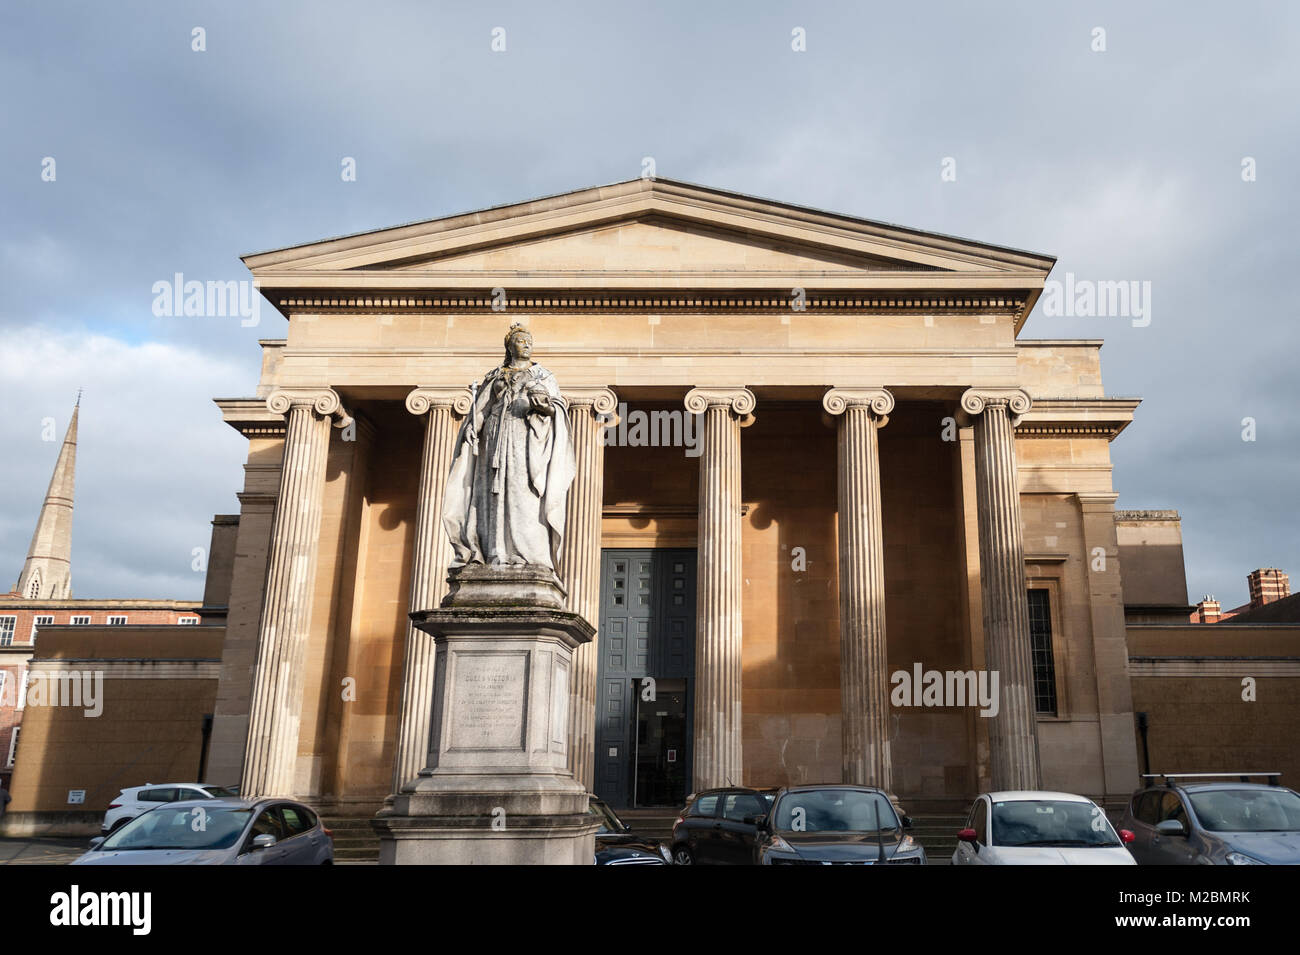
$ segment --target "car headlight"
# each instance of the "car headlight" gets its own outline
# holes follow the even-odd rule
[[[667,864],[672,864],[673,860],[671,851],[664,845],[660,844],[658,847],[658,852]]]
[[[922,847],[909,835],[905,835],[900,843],[895,855],[900,854],[918,851]]]
[[[1227,864],[1232,865],[1261,865],[1268,864],[1259,860],[1239,852],[1228,852],[1225,857]]]
[[[791,845],[778,835],[773,835],[771,841],[769,848],[777,851],[794,852]]]

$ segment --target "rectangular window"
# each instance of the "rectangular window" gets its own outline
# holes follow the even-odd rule
[[[80,615],[71,617],[71,625],[89,625],[91,621],[91,617],[88,615]]]
[[[6,767],[13,767],[15,761],[18,744],[19,734],[21,727],[17,726],[13,728],[6,763]]]
[[[37,615],[34,620],[29,640],[34,643],[36,636],[37,628],[41,626],[52,625],[55,617],[46,615]]]
[[[0,646],[9,646],[13,644],[17,617],[12,615],[0,616]]]
[[[120,625],[127,625],[127,616],[123,615],[110,615],[107,619],[107,624],[111,626]]]
[[[183,617],[178,620],[178,623],[182,625],[196,625],[200,622],[198,617]]]
[[[1042,588],[1028,589],[1028,602],[1034,685],[1035,709],[1038,714],[1055,716],[1057,712],[1057,699],[1052,634],[1051,611],[1049,590]]]

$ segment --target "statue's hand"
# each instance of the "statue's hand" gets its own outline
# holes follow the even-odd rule
[[[545,415],[552,415],[554,409],[549,395],[541,391],[534,391],[529,394],[531,409],[533,413]]]

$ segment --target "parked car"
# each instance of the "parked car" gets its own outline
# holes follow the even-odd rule
[[[280,799],[204,798],[165,803],[142,814],[107,836],[92,840],[91,849],[71,864],[76,865],[317,865],[333,863],[333,836],[313,810],[299,803]]]
[[[775,795],[771,809],[765,816],[755,820],[758,831],[755,848],[755,863],[764,865],[785,864],[857,865],[884,864],[926,864],[924,848],[904,831],[912,827],[910,817],[899,815],[885,792],[876,788],[848,785],[782,787]]]
[[[1138,864],[1151,865],[1215,864],[1220,865],[1300,864],[1300,796],[1292,789],[1281,786],[1279,774],[1269,774],[1273,785],[1227,780],[1244,779],[1253,774],[1188,774],[1176,776],[1149,776],[1153,784],[1134,793],[1122,824],[1132,829],[1137,837],[1129,847]]]
[[[237,795],[232,789],[208,784],[188,783],[147,784],[123,789],[110,804],[101,825],[101,834],[107,835],[141,814],[163,804],[184,800],[224,798]]]
[[[951,860],[954,865],[1134,865],[1133,858],[1124,846],[1134,838],[1129,830],[1115,831],[1101,807],[1086,797],[1067,793],[1035,791],[981,793],[971,808],[967,824],[959,833],[959,842]]]
[[[596,835],[595,864],[600,865],[668,865],[671,861],[670,851],[657,840],[633,832],[604,801],[594,796],[590,796],[588,813],[599,818],[600,826]]]
[[[706,790],[691,795],[674,823],[672,839],[672,859],[675,864],[726,864],[753,865],[757,832],[755,819],[766,815],[773,802],[776,790],[731,787]]]

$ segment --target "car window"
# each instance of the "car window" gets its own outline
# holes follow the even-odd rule
[[[305,812],[291,805],[281,805],[279,808],[288,836],[298,835],[311,829],[314,825]]]
[[[140,801],[151,802],[169,802],[176,801],[176,788],[166,787],[164,788],[156,788],[142,791],[139,797]]]
[[[688,816],[698,816],[711,817],[716,814],[719,798],[717,794],[703,796],[696,800],[688,812]]]
[[[1159,821],[1173,820],[1180,822],[1187,827],[1187,815],[1181,799],[1177,793],[1170,791],[1162,794],[1160,805]]]
[[[232,790],[224,787],[212,785],[208,785],[200,787],[204,793],[214,798],[232,797],[237,794]]]
[[[228,849],[235,844],[251,813],[247,810],[221,808],[208,811],[197,808],[164,808],[142,814],[107,838],[99,847],[99,851],[160,850],[205,850]]]
[[[995,801],[992,808],[991,845],[1003,847],[1053,846],[1058,847],[1117,847],[1121,845],[1100,808],[1090,802],[1037,798]]]
[[[772,811],[773,830],[777,832],[822,832],[877,831],[877,822],[880,830],[888,831],[898,829],[899,821],[889,801],[879,793],[850,789],[831,788],[819,790],[800,790],[786,793],[777,802]]]
[[[1145,791],[1134,798],[1134,815],[1137,820],[1147,825],[1154,826],[1159,821],[1160,811],[1160,802],[1163,794],[1159,791]]]
[[[268,834],[275,836],[278,842],[286,838],[283,825],[278,812],[273,807],[265,810],[258,815],[251,828],[245,846],[245,851],[251,848],[253,840],[257,835]]]
[[[1300,796],[1288,789],[1272,788],[1265,790],[1209,790],[1191,794],[1189,798],[1199,820],[1205,829],[1217,832],[1283,832],[1300,830]]]
[[[977,842],[983,845],[987,845],[987,813],[983,800],[977,800],[972,808],[967,827],[975,830]]]
[[[767,808],[765,801],[757,793],[732,793],[727,795],[724,801],[723,816],[730,821],[743,822],[746,817],[761,816],[766,814]]]

